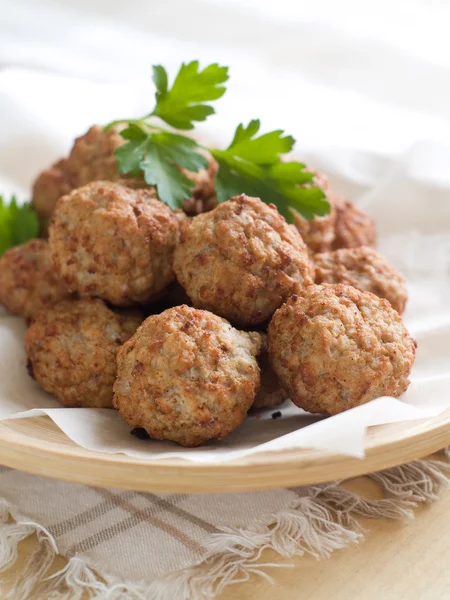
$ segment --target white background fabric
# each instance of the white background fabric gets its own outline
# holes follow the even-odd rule
[[[0,190],[27,196],[34,175],[68,150],[75,135],[83,133],[90,124],[146,110],[153,102],[149,65],[160,62],[174,71],[181,61],[199,57],[204,63],[216,60],[230,65],[231,77],[228,94],[217,105],[218,114],[202,128],[209,137],[225,142],[238,121],[260,116],[264,128],[283,127],[298,139],[297,154],[331,174],[333,186],[364,206],[376,219],[381,239],[381,250],[408,275],[411,299],[405,319],[419,343],[418,359],[406,402],[382,400],[299,430],[310,419],[293,407],[283,409],[283,419],[251,419],[239,431],[215,446],[191,451],[156,442],[144,443],[132,438],[115,412],[56,409],[51,417],[77,442],[89,448],[163,457],[177,453],[198,461],[223,460],[257,450],[305,445],[335,449],[361,456],[365,426],[370,424],[436,414],[450,402],[448,375],[450,363],[450,190],[450,56],[446,26],[450,11],[448,2],[314,2],[298,2],[169,0],[163,3],[138,1],[118,2],[0,0],[0,64],[22,66],[22,70],[6,68],[0,75]],[[59,406],[24,377],[23,326],[19,320],[5,317],[0,320],[0,414],[3,418],[30,408]]]

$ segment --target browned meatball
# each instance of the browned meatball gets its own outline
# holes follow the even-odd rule
[[[327,215],[321,216],[316,216],[312,219],[307,219],[294,210],[294,224],[298,230],[311,253],[325,252],[331,249],[335,238],[335,232],[336,210],[331,197],[327,197],[330,203],[330,211]]]
[[[384,395],[398,397],[407,389],[415,354],[415,343],[408,333],[399,314],[393,309],[387,300],[381,299],[369,292],[362,292],[350,286],[342,285],[309,286],[301,295],[292,297],[275,314],[269,326],[268,335],[269,354],[273,368],[294,403],[307,411],[331,415],[336,414]]]
[[[33,184],[32,201],[33,207],[39,216],[42,234],[46,235],[48,231],[48,225],[57,200],[62,196],[69,193],[74,187],[71,181],[67,166],[67,159],[63,159],[58,161],[49,168],[41,172]]]
[[[283,403],[289,397],[282,387],[278,378],[273,370],[269,360],[269,356],[267,350],[263,349],[258,359],[258,363],[261,374],[261,384],[251,409],[270,408],[275,407]]]
[[[325,192],[329,192],[329,180],[327,176],[323,173],[316,170],[308,166],[306,170],[314,174],[313,184],[311,184],[320,188]]]
[[[0,260],[0,304],[4,305],[9,312],[29,319],[41,309],[49,306],[70,295],[68,290],[55,271],[51,257],[50,249],[46,240],[34,239],[10,249],[4,253]]]
[[[134,189],[156,189],[147,184],[142,175],[134,177],[118,173],[115,152],[126,141],[120,134],[120,126],[107,131],[102,126],[94,125],[83,135],[76,139],[68,157],[57,162],[52,166],[41,173],[34,183],[32,203],[34,208],[40,217],[42,233],[46,233],[48,222],[58,199],[73,190],[95,181],[109,181],[121,184]],[[192,199],[186,199],[186,212],[193,214],[212,208],[216,202],[216,198],[214,190],[214,178],[217,168],[216,162],[211,159],[208,168],[197,173],[186,172],[187,176],[194,180],[196,184]]]
[[[362,291],[369,291],[382,298],[386,298],[395,309],[401,314],[404,310],[407,299],[406,278],[382,256],[372,248],[365,246],[355,248],[345,248],[331,252],[314,255],[315,273],[315,280],[317,284],[326,283],[334,284],[339,283],[350,285]]]
[[[307,169],[314,174],[313,185],[322,189],[327,194],[327,199],[330,203],[330,210],[329,214],[322,216],[317,216],[312,219],[307,219],[295,210],[293,211],[294,217],[294,224],[298,230],[311,253],[330,251],[335,235],[334,230],[336,215],[333,198],[329,191],[329,185],[327,176],[312,169]]]
[[[362,246],[376,246],[376,231],[374,222],[369,216],[351,202],[346,200],[335,198],[336,213],[335,230],[335,237],[332,249],[351,248]]]
[[[106,132],[102,126],[94,125],[83,135],[76,139],[67,160],[67,170],[75,188],[80,187],[95,181],[110,181],[118,183],[134,188],[142,188],[149,187],[145,182],[143,176],[133,177],[118,173],[115,151],[127,141],[120,135],[120,126]]]
[[[212,157],[208,156],[208,167],[197,172],[191,172],[181,168],[183,173],[195,183],[195,187],[193,191],[192,197],[184,202],[183,209],[188,215],[194,215],[211,210],[217,205],[217,196],[214,185],[214,181],[218,166],[216,162]]]
[[[137,314],[120,314],[107,308],[101,300],[71,300],[63,300],[46,311],[41,311],[36,317],[26,334],[25,343],[31,372],[42,388],[55,396],[64,406],[107,408],[112,407],[113,384],[116,376],[116,356],[118,348],[134,333],[141,320]]]
[[[259,199],[241,195],[221,204],[212,211],[195,217],[183,228],[180,243],[174,254],[174,268],[177,278],[196,307],[210,310],[239,325],[250,326],[262,323],[291,295],[300,291],[313,282],[313,273],[305,244],[294,226],[289,226],[273,205],[266,205]]]
[[[126,142],[117,128],[106,133],[102,126],[94,125],[83,135],[76,139],[68,157],[58,161],[48,169],[40,173],[33,186],[32,205],[40,217],[42,233],[46,233],[47,226],[57,201],[61,196],[66,195],[73,190],[94,181],[103,180],[118,182],[133,188],[141,188],[148,187],[142,177],[133,178],[118,173],[114,153],[116,149]]]
[[[182,305],[146,319],[136,333],[118,352],[118,376],[114,386],[114,404],[129,425],[145,429],[152,438],[175,441],[184,446],[197,446],[210,440],[223,438],[241,424],[253,402],[260,384],[260,376],[256,358],[262,343],[261,334],[241,332],[235,329],[225,320],[211,313]]]
[[[115,305],[124,306],[147,302],[167,286],[174,278],[172,267],[173,252],[179,238],[179,221],[171,209],[153,197],[150,190],[132,190],[118,184],[103,182],[94,182],[72,192],[58,201],[51,224],[49,241],[54,262],[61,276],[69,288],[84,295],[101,297]]]

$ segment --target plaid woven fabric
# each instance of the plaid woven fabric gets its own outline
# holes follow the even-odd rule
[[[127,580],[148,580],[195,565],[202,561],[208,551],[208,542],[213,534],[219,533],[223,527],[250,527],[268,521],[278,512],[288,508],[297,498],[296,492],[286,490],[224,495],[154,494],[98,488],[56,481],[2,468],[0,472],[0,495],[9,505],[18,507],[20,513],[43,525],[55,540],[61,554],[69,558],[74,556],[86,558],[91,566],[104,573],[116,574]]]

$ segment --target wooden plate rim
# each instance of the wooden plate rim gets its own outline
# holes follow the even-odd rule
[[[441,449],[450,443],[450,408],[434,419],[426,419],[373,427],[366,434],[366,456],[362,459],[325,451],[299,448],[281,451],[256,454],[227,463],[211,464],[195,463],[179,458],[156,460],[138,459],[122,454],[109,454],[86,450],[75,444],[47,417],[40,417],[0,422],[0,464],[27,472],[73,482],[97,486],[144,491],[205,493],[218,492],[235,492],[305,485],[357,476],[405,463]]]

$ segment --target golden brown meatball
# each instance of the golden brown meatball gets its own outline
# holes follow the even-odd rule
[[[70,290],[77,291],[84,295],[100,297],[118,306],[124,306],[147,302],[167,286],[174,278],[172,266],[173,252],[179,238],[179,221],[171,209],[153,197],[150,190],[132,190],[118,184],[103,182],[94,182],[72,192],[58,201],[51,224],[49,241],[54,262],[62,278]]]
[[[291,295],[300,291],[313,282],[313,273],[305,244],[294,226],[288,225],[273,205],[266,205],[259,199],[241,195],[221,204],[212,211],[195,217],[183,228],[180,245],[175,249],[174,268],[177,278],[196,307],[210,310],[228,319],[237,325],[250,326],[262,323]]]
[[[108,309],[101,300],[71,300],[63,300],[46,311],[40,311],[26,333],[25,343],[31,373],[43,389],[55,396],[63,405],[71,407],[85,407],[108,408],[112,407],[113,384],[116,376],[116,355],[118,349],[134,332],[142,320],[135,314],[121,314]]]
[[[67,160],[67,170],[75,189],[95,181],[111,181],[136,189],[149,187],[142,176],[134,177],[118,173],[116,158],[114,152],[127,141],[120,135],[120,126],[107,131],[102,126],[94,125],[83,135],[76,139]]]
[[[369,291],[380,297],[388,300],[392,306],[401,314],[404,310],[407,299],[406,278],[382,256],[372,248],[365,246],[355,248],[345,248],[331,252],[314,255],[315,273],[315,283],[320,284],[324,283],[335,284],[340,283],[352,286],[362,291]]]
[[[258,363],[261,374],[261,384],[251,409],[269,408],[275,407],[283,403],[288,397],[273,369],[270,363],[267,349],[263,349],[258,359]]]
[[[408,333],[399,314],[393,309],[387,300],[381,299],[369,292],[362,292],[350,286],[342,285],[309,286],[300,296],[294,296],[276,312],[269,326],[268,335],[269,355],[273,367],[293,402],[307,411],[331,415],[336,414],[384,395],[398,397],[407,389],[415,354],[415,343]]]
[[[376,246],[376,231],[374,222],[369,216],[351,202],[346,200],[335,198],[336,213],[335,230],[335,237],[332,249],[351,248],[362,246]]]
[[[154,186],[149,186],[145,181],[142,174],[136,177],[120,174],[117,169],[115,151],[127,141],[120,135],[120,126],[107,131],[102,126],[94,125],[83,135],[76,139],[68,157],[58,161],[51,167],[40,174],[34,183],[32,203],[40,218],[42,234],[46,233],[48,222],[58,199],[73,190],[95,181],[108,181],[118,183],[134,189],[146,189],[155,190]],[[217,164],[211,158],[208,168],[197,173],[185,172],[196,184],[192,198],[186,200],[186,212],[193,214],[207,210],[215,206],[216,200],[214,189],[214,177],[217,170]]]
[[[181,169],[182,172],[196,184],[191,198],[185,201],[183,205],[183,210],[189,215],[194,215],[211,210],[217,206],[217,196],[214,185],[214,180],[218,169],[218,165],[212,157],[208,156],[208,167],[197,172],[193,172]]]
[[[49,168],[40,173],[33,186],[32,205],[40,217],[42,234],[46,234],[47,226],[57,201],[61,196],[66,195],[71,191],[94,181],[103,180],[118,182],[133,188],[143,188],[148,187],[142,177],[133,178],[118,173],[114,153],[116,149],[125,143],[117,127],[106,133],[102,126],[94,125],[83,135],[76,139],[68,157],[58,161]]]
[[[13,314],[19,315],[28,319],[32,317],[42,308],[48,307],[64,298],[69,297],[70,293],[55,271],[51,257],[50,249],[46,240],[34,239],[10,249],[4,253],[0,260],[0,302]]]
[[[335,238],[335,232],[336,210],[331,197],[326,197],[330,204],[330,211],[327,215],[321,216],[316,216],[312,219],[307,219],[294,210],[294,224],[298,230],[311,253],[325,252],[331,249]]]
[[[256,358],[263,342],[260,334],[243,332],[235,329],[225,320],[209,312],[182,305],[146,319],[136,333],[118,352],[118,375],[114,387],[114,404],[130,427],[144,428],[152,438],[175,441],[184,446],[197,446],[210,440],[223,438],[241,424],[253,402],[260,384],[260,376]]]
[[[335,235],[334,231],[336,215],[333,198],[329,191],[329,185],[327,176],[314,170],[309,168],[308,170],[314,174],[314,179],[312,185],[319,187],[326,193],[327,199],[330,203],[330,210],[329,214],[322,216],[316,216],[312,219],[307,219],[298,212],[293,209],[294,219],[294,224],[298,230],[311,253],[330,251]]]
[[[32,199],[32,204],[39,217],[41,228],[41,234],[47,235],[49,222],[57,200],[62,196],[69,193],[74,187],[71,181],[67,166],[67,159],[63,159],[58,161],[49,168],[41,172],[33,185]]]
[[[308,166],[306,170],[310,172],[314,175],[313,184],[311,185],[313,185],[320,188],[325,192],[329,191],[329,181],[328,176],[323,173],[316,170]]]

